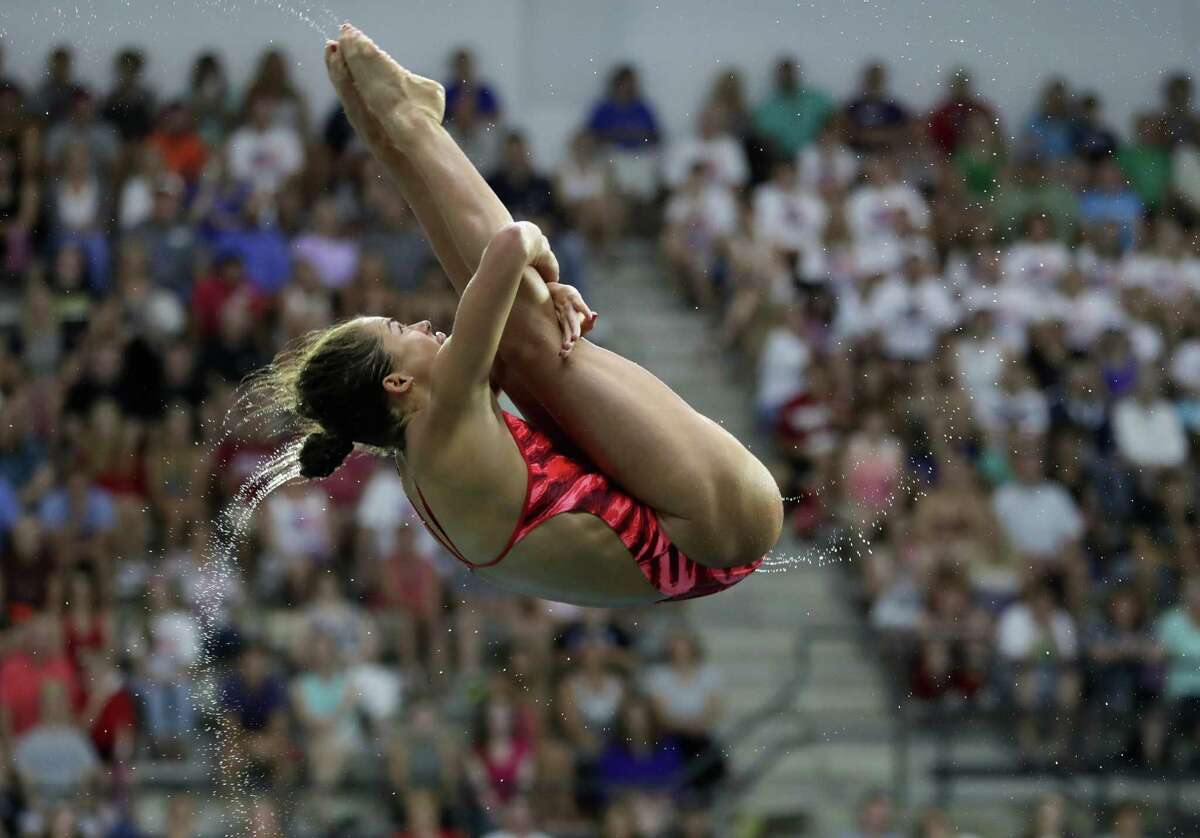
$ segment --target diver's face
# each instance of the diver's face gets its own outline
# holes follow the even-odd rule
[[[432,330],[431,323],[427,320],[412,324],[403,324],[394,318],[382,317],[367,318],[367,326],[378,333],[385,349],[395,362],[394,370],[417,381],[428,381],[433,360],[446,339],[446,334]]]

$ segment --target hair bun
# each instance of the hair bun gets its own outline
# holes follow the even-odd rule
[[[353,441],[345,437],[324,430],[307,435],[299,454],[299,460],[302,476],[310,479],[326,477],[334,472],[355,447]]]

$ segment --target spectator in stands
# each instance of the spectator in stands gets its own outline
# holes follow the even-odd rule
[[[1004,686],[1010,693],[1020,715],[1018,721],[1018,743],[1022,762],[1029,765],[1041,764],[1043,759],[1062,760],[1070,756],[1069,747],[1073,730],[1073,718],[1080,701],[1079,652],[1078,632],[1070,615],[1060,607],[1050,586],[1042,581],[1030,584],[1023,599],[1005,609],[997,625],[997,649],[1001,659],[1000,675]],[[1050,751],[1041,753],[1045,740],[1039,736],[1039,715],[1050,714],[1053,719]]]
[[[491,85],[477,76],[475,57],[471,50],[464,47],[454,51],[450,59],[450,77],[445,86],[446,98],[446,110],[448,121],[454,122],[456,117],[460,113],[462,100],[469,100],[471,104],[471,112],[487,123],[498,123],[501,118],[501,107],[499,98]]]
[[[900,172],[893,158],[881,155],[871,158],[865,167],[863,183],[849,193],[846,206],[847,222],[854,237],[859,243],[876,244],[881,240],[902,241],[914,232],[919,233],[927,228],[930,219],[928,206],[918,191],[900,179]]]
[[[985,686],[989,653],[988,640],[989,623],[986,614],[973,603],[967,578],[959,572],[948,568],[933,576],[928,587],[928,609],[922,616],[917,626],[919,649],[913,673],[913,693],[922,699],[930,699],[949,695],[971,700]]]
[[[193,119],[186,106],[181,102],[170,102],[159,113],[155,129],[148,139],[148,144],[156,150],[166,168],[180,177],[188,184],[195,184],[201,176],[209,157],[210,150],[194,126]]]
[[[90,741],[73,721],[70,697],[61,684],[47,683],[41,688],[39,721],[14,741],[12,759],[30,810],[45,816],[57,803],[83,801],[99,780],[100,763]]]
[[[56,619],[47,614],[40,614],[29,619],[19,627],[12,649],[0,661],[0,718],[5,736],[11,741],[30,731],[41,721],[43,695],[48,686],[56,686],[66,695],[69,703],[76,703],[80,694],[79,678],[67,655]]]
[[[844,109],[848,142],[856,150],[862,152],[887,152],[901,147],[907,140],[910,118],[909,110],[892,95],[888,88],[887,68],[881,63],[870,63],[864,68],[858,93],[848,102]]]
[[[459,770],[460,755],[453,740],[439,715],[437,706],[429,696],[417,696],[409,703],[404,722],[391,739],[387,756],[389,781],[393,790],[401,796],[406,810],[413,809],[413,800],[418,797],[425,798],[435,812],[451,802],[459,791],[458,787],[461,777]]]
[[[303,94],[292,80],[284,52],[274,48],[263,51],[254,76],[246,90],[243,102],[243,119],[252,124],[259,121],[265,116],[269,123],[286,128],[293,136],[302,137],[308,133],[309,115],[307,102]],[[262,102],[270,103],[263,109]],[[266,111],[255,115],[255,110]]]
[[[1007,152],[995,119],[982,113],[976,112],[967,117],[957,137],[952,161],[972,196],[987,196],[995,190],[1001,168],[1005,165]]]
[[[293,242],[293,251],[295,258],[304,260],[315,269],[317,275],[324,286],[335,290],[344,288],[349,284],[358,268],[360,254],[358,242],[347,235],[337,204],[332,197],[326,197],[318,200],[312,209],[309,226]]]
[[[92,288],[107,289],[110,273],[110,244],[105,234],[104,227],[110,215],[110,193],[96,171],[91,151],[86,143],[74,143],[65,147],[62,155],[61,176],[49,196],[50,208],[49,222],[51,234],[59,246],[69,243],[77,244],[86,256]]]
[[[234,179],[252,186],[254,190],[270,194],[276,193],[289,178],[301,171],[304,164],[304,148],[299,134],[287,118],[278,118],[276,114],[278,100],[265,94],[249,100],[247,108],[248,117],[245,123],[231,134],[228,145],[228,168]]]
[[[77,89],[73,73],[74,56],[71,48],[65,45],[58,45],[48,54],[44,79],[33,96],[33,104],[35,112],[43,117],[48,124],[55,124],[64,117],[70,107],[73,96]]]
[[[624,223],[625,209],[616,190],[615,177],[611,163],[600,156],[594,135],[582,129],[574,135],[567,156],[555,174],[554,182],[556,202],[561,206],[570,222],[598,252],[603,253],[621,234]]]
[[[210,149],[218,147],[226,135],[232,103],[231,88],[222,62],[216,53],[206,52],[198,56],[192,66],[188,90],[185,96],[185,102],[194,120],[198,134]]]
[[[509,697],[494,693],[482,701],[476,712],[471,747],[464,764],[465,776],[475,805],[479,808],[484,819],[489,821],[499,817],[506,805],[519,795],[528,793],[537,777],[533,746],[526,731],[522,730],[518,723],[516,708]]]
[[[1075,501],[1060,483],[1045,476],[1045,468],[1034,450],[1021,450],[1016,455],[1014,465],[1014,479],[998,488],[993,497],[995,512],[1002,531],[1009,542],[1037,573],[1040,569],[1061,570],[1073,567],[1079,560],[1079,544],[1084,532],[1084,520]]]
[[[228,750],[224,755],[224,766],[235,776],[245,777],[258,782],[287,778],[293,774],[292,749],[288,740],[288,693],[284,680],[272,671],[273,665],[265,647],[252,641],[241,652],[237,667],[221,684],[218,695]]]
[[[1133,734],[1126,743],[1126,756],[1133,758],[1141,756],[1157,763],[1157,753],[1145,753],[1150,748],[1155,748],[1159,721],[1154,709],[1159,690],[1156,681],[1157,648],[1136,590],[1132,588],[1118,588],[1108,596],[1102,615],[1089,630],[1087,657],[1092,668],[1093,688],[1097,692],[1095,706],[1100,710],[1099,725],[1132,722]]]
[[[1200,667],[1196,664],[1200,656],[1200,576],[1193,574],[1183,584],[1180,604],[1161,617],[1156,628],[1156,634],[1166,668],[1165,696],[1168,701],[1171,744],[1188,743],[1193,750],[1200,742]]]
[[[1143,824],[1144,818],[1142,809],[1138,804],[1131,802],[1123,802],[1115,806],[1109,820],[1109,830],[1104,834],[1104,838],[1143,838],[1146,834]]]
[[[478,171],[485,173],[492,172],[500,163],[502,138],[495,122],[479,111],[480,97],[476,95],[459,95],[447,101],[446,114],[446,129]]]
[[[642,201],[648,200],[655,193],[658,162],[656,151],[661,138],[658,119],[650,102],[643,96],[636,70],[630,65],[621,65],[611,75],[603,98],[595,104],[586,121],[586,127],[612,156],[618,186],[622,193]]]
[[[1143,116],[1136,118],[1130,142],[1123,146],[1117,154],[1117,159],[1129,185],[1147,210],[1156,210],[1168,199],[1171,177],[1171,154],[1160,124],[1150,117]]]
[[[754,110],[753,121],[755,133],[769,144],[775,156],[794,156],[815,139],[834,110],[833,100],[821,90],[804,86],[798,64],[792,58],[782,58],[775,65],[772,93]]]
[[[849,188],[859,173],[860,165],[859,156],[842,141],[841,119],[835,116],[826,121],[813,142],[801,150],[796,159],[800,179],[803,186],[828,198],[843,192]]]
[[[1162,83],[1162,110],[1156,115],[1164,135],[1170,145],[1177,145],[1188,142],[1195,142],[1200,128],[1200,117],[1194,109],[1193,100],[1194,85],[1191,76],[1186,73],[1176,72],[1167,76]]]
[[[930,139],[944,155],[951,156],[957,151],[961,142],[967,137],[969,125],[974,121],[996,127],[998,122],[994,109],[987,101],[976,95],[972,87],[972,79],[969,71],[963,67],[958,67],[951,72],[946,82],[946,96],[929,115],[928,127]]]
[[[666,641],[667,656],[666,661],[646,671],[644,685],[662,732],[677,741],[688,766],[688,786],[710,792],[725,775],[726,765],[715,736],[715,728],[723,712],[722,691],[720,675],[713,665],[705,663],[699,639],[689,630],[681,628],[674,631]]]
[[[1127,250],[1133,246],[1135,234],[1141,221],[1145,209],[1142,200],[1129,186],[1119,164],[1113,159],[1107,159],[1097,165],[1091,188],[1082,193],[1079,205],[1079,217],[1081,224],[1088,226],[1111,224],[1117,225],[1122,249]]]
[[[1088,92],[1080,95],[1077,116],[1072,128],[1072,148],[1074,153],[1094,164],[1111,156],[1116,152],[1118,139],[1115,133],[1104,120],[1102,112],[1102,101],[1096,92]]]
[[[556,210],[553,185],[550,180],[534,169],[531,153],[524,136],[519,132],[510,132],[505,140],[500,167],[489,175],[488,182],[499,198],[517,219],[531,219],[554,215]]]
[[[576,752],[590,759],[594,758],[613,733],[619,710],[627,692],[625,681],[610,668],[608,657],[608,645],[598,638],[588,638],[577,651],[572,665],[562,677],[558,705],[563,727]]]
[[[842,834],[842,838],[899,838],[900,834],[893,826],[895,818],[893,800],[887,792],[879,789],[874,789],[867,792],[860,800],[857,807],[855,828]]]
[[[17,273],[26,266],[30,257],[31,238],[39,207],[40,194],[37,181],[21,172],[18,159],[10,148],[0,144],[0,273]]]
[[[711,306],[716,300],[714,273],[724,242],[737,230],[739,213],[737,201],[726,187],[710,182],[702,163],[692,169],[685,183],[668,201],[664,216],[666,224],[662,236],[662,248],[668,269],[687,295],[699,306]]]
[[[78,88],[72,94],[66,120],[56,124],[48,131],[45,141],[45,152],[48,163],[65,166],[66,153],[71,146],[81,145],[87,148],[90,163],[94,163],[97,171],[106,178],[112,175],[121,148],[119,138],[113,128],[97,118],[94,99],[86,89]]]
[[[678,742],[660,733],[651,703],[642,697],[633,694],[622,703],[613,736],[599,756],[596,766],[596,779],[603,801],[623,800],[637,811],[639,821],[657,823],[660,828],[669,816],[672,797],[690,780],[688,764]]]
[[[154,94],[144,82],[145,55],[140,49],[126,48],[116,55],[114,62],[115,83],[102,109],[102,116],[116,128],[122,140],[127,142],[140,140],[150,133],[155,107]]]
[[[180,758],[186,756],[194,730],[195,710],[191,681],[191,671],[200,657],[200,627],[194,615],[182,607],[177,594],[164,580],[153,580],[149,587],[149,617],[145,638],[138,654],[138,692],[145,715],[146,729],[154,752],[161,757]]]
[[[829,211],[823,200],[812,190],[803,186],[798,178],[795,162],[788,157],[775,163],[771,180],[755,189],[753,200],[755,234],[757,238],[777,248],[787,263],[794,265],[796,276],[806,282],[818,282],[827,273],[825,233],[829,220]]]
[[[1125,461],[1148,478],[1164,469],[1176,467],[1184,462],[1187,452],[1187,438],[1178,413],[1173,406],[1162,394],[1159,378],[1148,366],[1139,373],[1133,394],[1118,401],[1113,408],[1113,430],[1118,452]]]
[[[1071,93],[1065,80],[1053,77],[1044,87],[1038,109],[1028,121],[1021,141],[1024,152],[1043,161],[1056,161],[1069,157],[1073,150],[1072,139],[1075,119],[1072,107]]]
[[[321,630],[310,630],[303,670],[293,681],[291,689],[293,706],[300,726],[304,733],[305,755],[309,778],[318,793],[324,795],[332,791],[342,778],[349,761],[360,745],[361,733],[358,723],[354,694],[334,638]]]
[[[715,182],[735,189],[744,185],[748,179],[749,173],[745,150],[729,130],[728,117],[719,105],[709,104],[698,114],[696,134],[676,141],[668,148],[664,164],[664,179],[669,188],[678,188],[697,164],[703,165],[709,178]]]

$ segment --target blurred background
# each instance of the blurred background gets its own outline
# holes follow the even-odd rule
[[[699,838],[734,836],[1179,836],[1200,834],[1200,459],[1200,119],[1193,76],[1200,71],[1200,8],[1193,3],[788,3],[346,2],[335,8],[252,1],[52,4],[7,0],[0,15],[0,836],[315,836]],[[408,210],[354,137],[326,83],[319,49],[345,17],[448,90],[447,127],[514,213],[547,230],[569,281],[604,315],[595,339],[646,365],[770,462],[789,500],[786,534],[764,571],[721,596],[644,610],[602,611],[515,597],[476,581],[421,530],[390,463],[360,454],[328,480],[285,486],[261,506],[228,574],[205,568],[217,513],[280,441],[225,429],[236,385],[291,337],[365,311],[449,326],[456,300]]]

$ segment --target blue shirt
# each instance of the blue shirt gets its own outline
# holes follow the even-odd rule
[[[290,254],[287,239],[274,227],[260,227],[250,229],[225,231],[214,235],[214,249],[218,252],[224,252],[235,256],[242,262],[248,282],[260,293],[266,296],[272,296],[284,286],[290,277],[291,267]]]
[[[588,120],[588,127],[600,140],[624,149],[634,150],[658,143],[659,133],[656,117],[648,105],[644,101],[639,99],[628,102],[618,102],[609,98],[598,103],[593,110]]]
[[[1057,160],[1071,156],[1074,149],[1074,131],[1071,123],[1068,119],[1040,114],[1030,120],[1026,130],[1025,143],[1029,152],[1040,159]]]
[[[476,110],[479,116],[487,120],[494,120],[499,117],[500,107],[498,97],[490,86],[484,83],[467,84],[461,81],[456,81],[445,86],[445,110],[447,121],[452,121],[459,100],[463,94],[469,90],[475,95]]]
[[[1126,250],[1133,246],[1136,228],[1144,214],[1144,205],[1140,198],[1131,190],[1126,189],[1118,192],[1103,192],[1096,190],[1090,190],[1084,193],[1080,200],[1079,219],[1086,226],[1110,223],[1118,225],[1122,249]]]
[[[85,529],[90,533],[108,532],[114,528],[116,523],[115,507],[110,496],[105,490],[91,486],[86,497],[83,521]],[[59,488],[49,493],[43,498],[39,508],[39,517],[44,526],[51,530],[62,529],[70,521],[73,512],[67,490]]]

